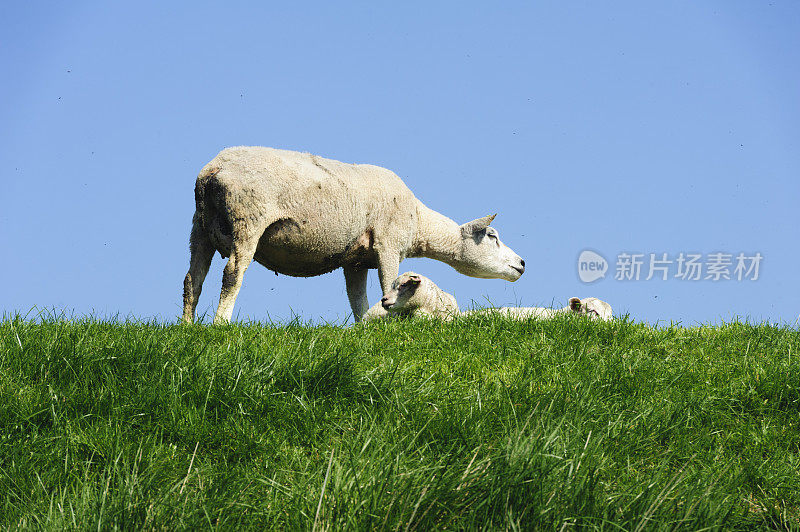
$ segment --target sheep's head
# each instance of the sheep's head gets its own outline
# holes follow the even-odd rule
[[[596,298],[592,297],[580,300],[587,312],[602,320],[610,320],[612,317],[612,307],[606,302]]]
[[[391,288],[381,300],[382,307],[388,311],[406,309],[410,299],[414,296],[422,281],[422,276],[412,272],[406,272],[395,279],[392,284]]]
[[[576,297],[572,297],[569,301],[569,308],[572,312],[603,320],[609,320],[612,316],[612,311],[611,306],[607,303],[594,297],[586,298],[582,300]]]
[[[462,241],[460,260],[452,266],[461,273],[472,277],[483,278],[499,278],[515,282],[523,273],[525,269],[525,261],[508,247],[500,241],[498,231],[489,225],[497,214],[473,220],[460,226]]]

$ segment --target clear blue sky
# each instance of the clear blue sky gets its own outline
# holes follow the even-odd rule
[[[422,201],[459,222],[496,212],[500,237],[526,260],[528,270],[518,282],[472,279],[429,259],[406,260],[400,268],[426,274],[468,307],[472,301],[522,305],[563,304],[569,296],[597,296],[638,320],[695,324],[740,316],[796,324],[798,317],[800,157],[800,2],[707,1],[703,2],[418,2],[391,8],[382,3],[199,3],[15,2],[2,4],[0,119],[1,204],[0,213],[0,312],[26,312],[35,306],[83,314],[174,320],[180,315],[196,174],[221,148],[234,145],[263,145],[306,151],[348,162],[372,163],[395,170]],[[235,310],[240,319],[344,319],[349,310],[341,271],[310,279],[279,277],[256,264],[248,270]],[[763,255],[758,281],[663,280],[615,281],[615,263],[620,252],[676,256],[680,253]],[[604,279],[586,285],[577,278],[577,257],[586,248],[602,254],[612,270]],[[223,260],[216,256],[197,310],[212,314],[218,300]],[[376,272],[370,274],[370,303],[380,298]]]

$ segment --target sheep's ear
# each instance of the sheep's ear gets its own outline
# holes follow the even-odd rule
[[[569,299],[569,308],[574,312],[579,312],[581,309],[581,301],[578,297],[573,297]]]
[[[422,280],[420,276],[416,274],[414,274],[409,276],[407,283],[410,284],[414,285],[418,285],[420,284]]]
[[[495,214],[476,219],[472,221],[466,223],[461,226],[462,235],[467,236],[483,231],[489,226],[497,214]]]

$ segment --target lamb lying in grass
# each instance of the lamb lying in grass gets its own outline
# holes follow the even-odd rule
[[[464,315],[485,315],[491,313],[499,313],[515,319],[525,319],[534,317],[539,318],[551,318],[561,314],[576,314],[585,315],[591,318],[595,318],[605,320],[610,320],[612,316],[612,310],[610,305],[606,302],[593,297],[581,299],[573,297],[569,299],[569,305],[560,309],[555,309],[539,307],[505,307],[497,308],[479,309],[462,313]]]
[[[448,320],[460,313],[456,299],[450,294],[446,293],[427,277],[411,272],[406,272],[396,278],[393,282],[390,289],[381,300],[370,308],[364,316],[364,320],[368,320],[390,316],[425,316],[436,317]]]
[[[365,314],[364,319],[368,320],[392,316],[424,316],[437,317],[448,320],[458,315],[487,315],[493,313],[499,313],[515,319],[540,318],[550,318],[562,314],[578,314],[605,320],[612,319],[612,309],[608,303],[593,297],[582,299],[576,297],[570,298],[568,306],[561,309],[554,309],[538,307],[507,307],[472,310],[460,313],[455,297],[441,290],[430,278],[411,272],[406,272],[395,279],[386,295]]]

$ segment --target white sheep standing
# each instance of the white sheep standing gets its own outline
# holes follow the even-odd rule
[[[419,316],[438,317],[448,321],[460,313],[458,305],[454,296],[441,290],[436,284],[427,277],[411,272],[407,272],[395,278],[390,289],[379,302],[372,306],[364,316],[363,320],[369,320],[391,316],[400,316],[404,317]]]
[[[578,314],[609,321],[612,316],[611,306],[606,302],[593,297],[582,299],[571,297],[567,306],[560,309],[537,307],[511,307],[489,308],[460,312],[455,297],[441,289],[429,278],[413,272],[407,272],[395,278],[390,289],[378,304],[373,305],[364,316],[364,321],[392,316],[410,317],[415,316],[424,316],[437,317],[447,320],[457,316],[501,314],[514,319],[543,318],[550,318],[563,314]]]
[[[472,277],[517,280],[524,271],[524,261],[500,241],[497,231],[488,226],[495,216],[486,216],[461,225],[422,204],[396,174],[383,168],[361,164],[347,164],[305,153],[261,147],[237,147],[224,149],[201,170],[195,185],[196,211],[194,215],[190,240],[190,267],[184,281],[183,302],[183,321],[193,322],[199,296],[215,251],[229,258],[224,269],[220,299],[213,323],[229,322],[245,271],[253,259],[276,273],[302,277],[319,275],[343,267],[348,296],[355,319],[359,321],[368,308],[366,289],[368,269],[378,268],[382,292],[386,294],[399,272],[399,262],[408,257],[426,257],[445,262],[461,273]]]

